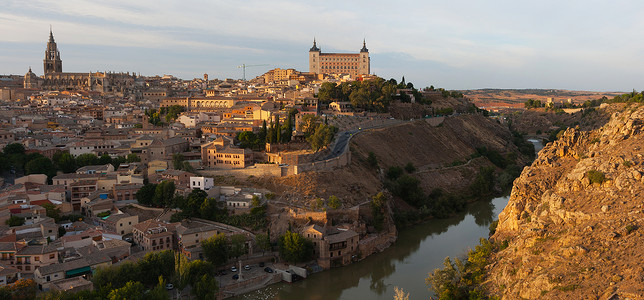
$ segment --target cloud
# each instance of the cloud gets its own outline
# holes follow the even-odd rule
[[[245,63],[268,63],[277,67],[294,67],[307,70],[307,51],[315,35],[323,51],[355,52],[360,49],[364,37],[375,61],[372,67],[386,77],[407,73],[419,78],[430,78],[453,88],[488,86],[519,87],[551,84],[583,86],[596,89],[632,88],[631,78],[620,78],[619,74],[642,77],[636,70],[643,69],[644,42],[640,41],[644,20],[640,17],[644,10],[644,3],[632,0],[602,1],[561,1],[547,0],[536,2],[501,0],[408,1],[404,2],[342,1],[307,2],[283,0],[275,1],[210,1],[192,0],[180,1],[123,0],[101,1],[62,0],[53,1],[37,0],[26,1],[7,0],[0,14],[0,42],[3,48],[34,47],[24,52],[9,51],[16,59],[2,55],[2,72],[23,73],[25,61],[33,60],[36,65],[42,58],[34,59],[34,53],[43,51],[51,23],[66,66],[86,69],[98,66],[127,66],[132,69],[169,73],[179,69],[184,76],[202,73],[199,69],[216,68],[215,74],[225,77],[235,77],[238,70],[230,71],[230,66]],[[113,49],[100,58],[91,53],[103,53],[102,49]],[[602,77],[600,84],[592,78]],[[613,74],[613,79],[601,74]],[[586,74],[600,74],[591,78]]]

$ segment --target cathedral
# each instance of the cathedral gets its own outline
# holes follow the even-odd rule
[[[125,73],[101,72],[71,73],[62,71],[62,62],[58,48],[54,38],[53,33],[50,28],[50,33],[45,52],[45,56],[43,62],[44,70],[44,74],[41,78],[34,74],[30,67],[28,72],[24,77],[24,88],[29,88],[34,89],[41,88],[45,90],[56,90],[60,91],[67,90],[77,90],[94,91],[104,93],[114,93],[125,94],[134,86],[134,82],[136,78],[135,74]]]

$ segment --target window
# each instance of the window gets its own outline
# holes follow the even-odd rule
[[[55,254],[50,254],[49,258],[52,259],[56,258],[55,257]]]

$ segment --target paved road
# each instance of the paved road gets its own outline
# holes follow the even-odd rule
[[[357,130],[345,131],[341,133],[338,134],[337,140],[331,152],[331,154],[324,158],[322,159],[325,160],[330,159],[338,156],[343,153],[346,146],[350,138],[353,134],[355,134],[361,130],[359,129]]]

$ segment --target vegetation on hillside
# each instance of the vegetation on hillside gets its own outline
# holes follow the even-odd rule
[[[444,260],[444,269],[435,269],[425,280],[431,291],[441,299],[497,299],[488,297],[480,287],[485,280],[485,268],[491,254],[501,248],[508,246],[505,244],[495,244],[486,239],[481,239],[480,244],[468,252],[467,259],[463,261],[457,258],[453,261],[448,257]]]
[[[36,299],[48,300],[59,299],[68,299],[72,300],[81,299],[171,299],[165,288],[166,283],[173,283],[180,291],[187,286],[191,286],[191,294],[198,299],[214,299],[218,289],[218,285],[215,279],[216,271],[210,262],[199,260],[188,261],[186,257],[180,254],[176,254],[170,250],[147,253],[144,258],[136,262],[126,262],[116,265],[98,268],[91,279],[95,289],[91,291],[70,292],[50,291],[39,294]]]

